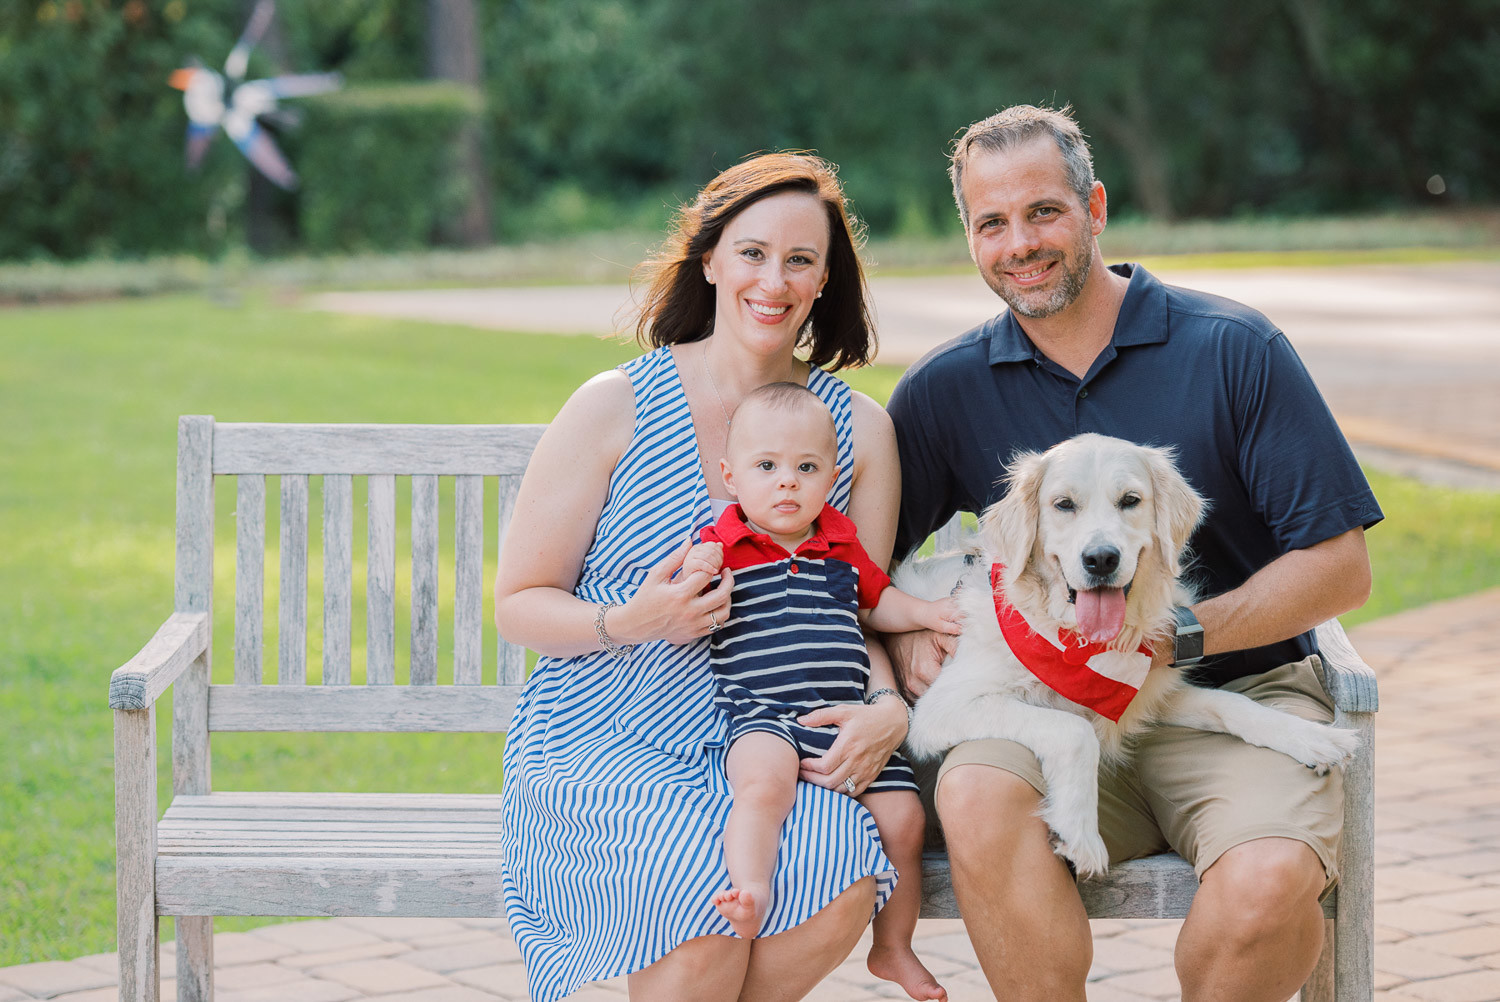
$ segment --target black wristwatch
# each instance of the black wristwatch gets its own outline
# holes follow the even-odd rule
[[[1173,666],[1180,668],[1186,668],[1198,664],[1204,657],[1204,629],[1190,608],[1177,605],[1173,610],[1176,621]]]

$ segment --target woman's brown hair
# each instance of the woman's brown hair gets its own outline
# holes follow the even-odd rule
[[[864,233],[850,213],[833,165],[816,156],[795,152],[757,155],[722,172],[676,213],[669,237],[658,254],[639,268],[646,292],[636,325],[636,338],[644,348],[700,341],[712,333],[716,294],[703,275],[702,256],[716,247],[727,224],[747,207],[764,198],[789,191],[811,193],[826,206],[830,237],[826,283],[799,337],[799,347],[808,347],[810,364],[832,370],[868,364],[875,352],[876,342],[863,271],[856,252]]]

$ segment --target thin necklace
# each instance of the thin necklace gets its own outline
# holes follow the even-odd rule
[[[726,428],[730,427],[731,421],[730,415],[718,389],[707,360],[707,344],[701,355],[704,369],[722,412],[725,419]]]

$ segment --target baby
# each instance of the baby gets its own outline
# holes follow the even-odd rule
[[[823,756],[837,737],[836,727],[804,725],[798,719],[822,707],[901,697],[885,686],[870,692],[870,665],[860,622],[887,633],[926,628],[957,634],[960,620],[952,601],[928,602],[900,592],[861,547],[852,521],[824,502],[838,474],[836,433],[830,411],[814,393],[794,383],[775,383],[751,392],[735,411],[721,471],[725,486],[736,501],[688,554],[683,572],[734,570],[730,617],[711,638],[711,663],[718,684],[717,702],[731,717],[726,772],[735,796],[724,834],[724,849],[732,887],[713,895],[713,902],[741,937],[754,938],[767,912],[781,826],[794,802],[800,759]],[[868,967],[877,976],[898,982],[915,999],[947,999],[946,992],[917,958],[910,944],[919,911],[923,813],[911,767],[897,752],[877,776],[835,777],[850,794],[868,780],[858,799],[870,811],[901,879],[876,919]]]

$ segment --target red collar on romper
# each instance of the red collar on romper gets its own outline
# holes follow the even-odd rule
[[[1059,630],[1058,637],[1059,648],[1035,632],[1020,613],[1005,599],[1002,582],[1003,564],[993,563],[990,576],[997,619],[1008,646],[1020,662],[1046,685],[1069,700],[1117,721],[1137,693],[1139,688],[1101,674],[1088,666],[1087,662],[1093,657],[1109,650],[1108,645],[1084,642],[1076,632]],[[1144,644],[1137,650],[1149,659],[1154,652]]]
[[[855,523],[835,508],[826,504],[817,517],[813,534],[796,547],[795,553],[813,556],[829,552],[835,544],[855,542],[858,538]],[[726,546],[750,538],[769,558],[780,559],[790,552],[765,534],[757,532],[746,523],[742,507],[736,502],[726,509],[715,525],[715,531]]]

